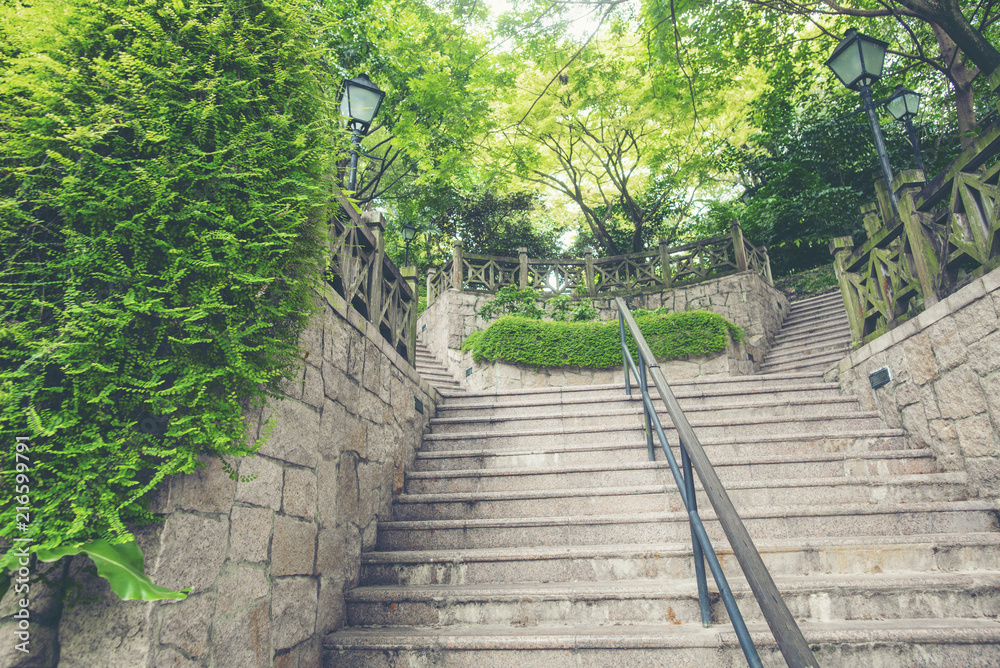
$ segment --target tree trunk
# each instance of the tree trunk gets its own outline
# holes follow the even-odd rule
[[[898,0],[899,4],[914,12],[925,21],[938,24],[978,69],[988,75],[1000,66],[1000,53],[969,21],[960,9],[958,0]]]
[[[963,148],[972,144],[975,138],[973,133],[978,126],[974,105],[974,98],[973,81],[980,71],[977,67],[967,68],[964,56],[953,39],[948,35],[942,27],[935,23],[931,23],[940,48],[944,64],[948,69],[948,77],[952,84],[955,91],[956,101],[956,111],[961,144]]]

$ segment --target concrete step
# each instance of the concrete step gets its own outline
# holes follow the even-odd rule
[[[521,421],[506,421],[470,426],[467,430],[425,434],[423,440],[424,452],[447,450],[530,448],[563,444],[621,444],[633,442],[643,435],[642,413],[636,412],[611,418],[600,416],[568,416],[557,420]],[[715,420],[710,416],[690,416],[689,421],[702,443],[727,437],[776,436],[799,439],[830,433],[848,436],[857,432],[878,429],[883,424],[876,411],[859,412],[830,415],[808,415],[734,418],[727,420]],[[677,443],[677,433],[668,420],[661,417],[664,432],[670,443]]]
[[[548,489],[663,484],[673,481],[668,465],[659,451],[660,461],[623,462],[620,458],[611,458],[604,464],[590,463],[573,466],[431,470],[408,470],[405,483],[406,491],[411,494],[509,491],[527,489]],[[915,450],[838,453],[795,454],[752,458],[714,459],[713,466],[724,484],[744,480],[795,480],[805,478],[862,478],[871,476],[910,475],[936,472],[936,463],[931,449]]]
[[[808,342],[792,346],[786,346],[773,348],[766,357],[765,363],[771,365],[810,358],[822,355],[830,355],[835,354],[846,355],[850,350],[849,340],[831,340]]]
[[[690,536],[685,542],[635,545],[603,545],[369,552],[362,554],[360,582],[365,585],[457,585],[514,582],[583,582],[629,580],[633,579],[670,580],[693,578],[695,573]],[[1000,537],[994,533],[825,537],[808,536],[789,539],[763,538],[754,542],[767,568],[774,574],[801,576],[835,574],[895,574],[969,572],[996,569]],[[725,573],[737,577],[741,571],[733,552],[726,546],[716,545],[717,555]]]
[[[432,520],[379,522],[376,550],[411,550],[484,548],[497,546],[526,547],[549,545],[597,545],[678,542],[690,539],[688,516],[682,512],[650,512],[627,515],[609,515],[451,520]],[[978,533],[998,530],[996,512],[993,503],[982,501],[950,501],[906,504],[853,504],[776,506],[765,508],[738,509],[749,533],[753,539],[807,536],[885,536],[912,533]],[[713,544],[723,547],[725,539],[712,510],[704,509],[700,514]]]
[[[842,351],[805,356],[793,361],[778,362],[773,364],[767,361],[761,365],[761,373],[764,374],[786,372],[792,371],[799,372],[806,372],[810,370],[819,369],[820,373],[829,366],[838,362],[846,356],[849,351],[849,347],[845,347]]]
[[[462,585],[394,586],[357,587],[345,594],[348,624],[355,626],[442,626],[474,624],[496,626],[537,626],[642,624],[653,621],[701,624],[696,582],[692,579],[673,581],[643,579],[593,582]],[[933,619],[992,619],[1000,612],[1000,572],[988,572],[971,574],[839,575],[775,576],[775,582],[791,614],[799,621]],[[729,583],[746,622],[763,622],[763,616],[746,583],[732,576]],[[729,621],[720,597],[710,596],[712,621]],[[709,592],[717,592],[714,581],[709,582]]]
[[[478,519],[625,514],[683,510],[681,498],[671,474],[664,472],[660,484],[617,486],[594,486],[571,488],[431,493],[427,494],[404,493],[395,497],[392,512],[393,520]],[[919,502],[955,501],[967,498],[965,473],[956,472],[907,476],[854,478],[835,477],[788,480],[750,480],[730,481],[724,485],[736,509],[805,504],[834,504],[881,503],[902,504]],[[696,481],[697,507],[709,507],[709,501]]]
[[[843,335],[844,325],[840,320],[813,320],[784,327],[783,327],[776,342],[781,343],[791,339],[800,338],[806,336],[821,336],[835,333],[838,335]]]
[[[429,421],[435,433],[463,430],[465,425],[486,425],[504,421],[512,423],[543,420],[547,418],[557,420],[569,417],[585,417],[610,419],[643,412],[639,392],[629,397],[622,394],[619,398],[598,402],[592,401],[563,404],[544,403],[528,407],[505,407],[472,411],[439,411],[439,416]],[[857,398],[843,395],[801,396],[806,393],[797,393],[801,398],[793,399],[779,395],[774,399],[733,395],[708,399],[692,397],[677,399],[690,421],[701,415],[709,415],[714,419],[751,417],[765,415],[835,415],[857,410]],[[662,422],[668,421],[669,417],[662,402],[653,398]]]
[[[414,469],[425,471],[443,469],[538,467],[647,461],[647,445],[644,437],[637,435],[630,441],[619,443],[585,443],[559,444],[547,443],[540,446],[502,449],[484,447],[480,444],[473,448],[463,449],[421,450],[416,453]],[[911,446],[903,430],[878,429],[849,433],[820,432],[807,436],[762,435],[706,439],[699,438],[711,461],[728,458],[763,457],[802,453],[886,451],[905,450]],[[654,442],[657,460],[665,461],[658,442]]]
[[[526,411],[553,412],[557,411],[585,413],[613,405],[641,405],[638,390],[634,389],[631,396],[625,395],[623,385],[598,397],[590,395],[576,396],[569,394],[565,396],[549,393],[539,396],[526,395],[507,401],[498,401],[493,397],[478,397],[480,401],[462,403],[451,401],[438,404],[437,415],[443,418],[460,417],[464,415],[473,415],[481,417],[500,417],[521,415]],[[831,399],[848,400],[852,398],[841,395],[837,383],[807,383],[787,384],[779,388],[758,387],[739,389],[730,389],[725,386],[711,387],[683,386],[671,389],[685,411],[699,408],[728,407],[738,402],[744,405],[764,405],[771,402],[792,403],[805,401]],[[654,387],[651,391],[656,404],[662,406]]]
[[[676,624],[668,620],[661,624],[554,627],[403,627],[347,629],[327,636],[324,642],[324,668],[386,668],[404,666],[433,666],[437,668],[508,668],[512,666],[536,668],[605,668],[609,666],[692,668],[727,668],[747,665],[730,624],[721,624],[706,630],[696,623]],[[884,668],[902,668],[906,666],[994,666],[1000,646],[1000,624],[990,619],[961,619],[953,620],[933,620],[829,622],[802,623],[802,631],[821,666],[878,666]],[[767,625],[752,623],[747,627],[766,667],[785,665]]]
[[[806,307],[791,307],[784,323],[799,321],[811,317],[824,317],[837,318],[842,317],[846,319],[846,311],[842,302],[838,303],[833,301],[813,304]]]
[[[775,336],[772,349],[793,344],[825,339],[850,341],[851,337],[849,322],[845,320],[843,323],[838,323],[829,329],[819,332],[800,333],[791,335],[780,332]]]

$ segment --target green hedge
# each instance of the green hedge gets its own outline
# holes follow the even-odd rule
[[[611,368],[622,364],[619,327],[617,320],[602,322],[551,322],[507,315],[497,320],[486,329],[469,336],[463,344],[462,351],[471,351],[476,362],[499,361],[537,367],[576,366],[596,368]],[[724,351],[730,337],[737,342],[742,340],[743,330],[715,313],[694,311],[672,313],[660,311],[635,311],[635,321],[658,359],[676,359],[691,355],[704,355]],[[630,349],[636,354],[634,340],[627,334]]]
[[[30,538],[32,550],[79,545],[102,538],[118,545],[132,538],[125,522],[154,519],[147,510],[150,493],[165,476],[194,471],[199,455],[245,455],[253,451],[241,416],[246,408],[276,394],[281,377],[301,362],[296,342],[312,308],[310,287],[322,274],[323,228],[341,132],[335,97],[340,79],[325,65],[306,4],[287,0],[38,0],[0,5],[0,248],[0,439],[0,539]],[[19,480],[13,444],[17,436],[31,436],[24,479]],[[17,505],[30,506],[31,520],[23,530],[16,524]],[[15,500],[25,478],[26,504]],[[0,565],[11,566],[15,555],[8,551]]]

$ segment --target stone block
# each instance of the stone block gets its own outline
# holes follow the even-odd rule
[[[369,391],[362,391],[360,396],[358,416],[374,423],[379,423],[383,422],[386,406],[379,396]]]
[[[346,369],[348,358],[349,339],[348,332],[349,324],[328,309],[324,314],[323,323],[323,356],[324,360],[331,363],[342,370]]]
[[[290,371],[289,376],[282,379],[279,385],[279,391],[286,396],[295,399],[301,399],[302,395],[305,368],[307,365],[303,364]]]
[[[323,578],[320,583],[318,599],[318,613],[316,623],[316,632],[323,635],[338,630],[343,627],[346,613],[342,580]]]
[[[901,409],[916,403],[920,401],[920,392],[918,387],[912,382],[902,382],[895,386],[895,399],[897,406]]]
[[[279,578],[274,581],[272,589],[273,640],[275,650],[287,649],[310,638],[315,632],[317,615],[318,589],[316,579],[308,577],[292,577],[290,578]]]
[[[380,390],[381,378],[381,366],[385,360],[378,347],[369,339],[366,336],[363,340],[365,353],[364,368],[361,380],[364,388],[373,393],[377,394]]]
[[[1000,369],[1000,331],[995,331],[968,347],[968,356],[970,368],[980,376],[985,376]]]
[[[220,577],[218,587],[218,600],[214,614],[219,618],[225,617],[241,609],[256,605],[258,600],[267,596],[269,592],[269,581],[262,566],[238,565],[233,572],[227,573]]]
[[[340,458],[337,491],[337,525],[355,524],[356,526],[359,522],[359,493],[357,471],[357,457],[351,453],[346,453]]]
[[[966,361],[966,347],[962,340],[961,336],[950,319],[945,319],[928,329],[928,333],[938,369],[942,372],[956,367]]]
[[[932,443],[939,456],[950,457],[960,456],[960,452],[957,433],[955,429],[953,421],[940,419],[929,420]]]
[[[306,522],[282,515],[276,515],[274,519],[274,531],[271,552],[271,576],[298,575],[310,575],[314,572],[317,526],[314,522]]]
[[[980,497],[993,499],[997,499],[1000,488],[1000,461],[995,457],[983,457],[967,460],[966,469],[969,475],[970,486],[977,491]]]
[[[317,408],[321,408],[325,390],[323,377],[320,369],[312,366],[308,366],[305,371],[305,377],[303,389],[302,399],[305,403]]]
[[[315,519],[315,513],[317,494],[315,472],[309,469],[291,467],[285,470],[282,510],[287,515],[293,515],[310,520]]]
[[[337,402],[325,399],[320,417],[320,432],[317,450],[319,457],[319,461],[336,461],[340,454],[346,424],[348,417],[346,409]]]
[[[198,458],[204,467],[182,477],[183,485],[183,495],[178,507],[188,510],[193,510],[211,513],[228,512],[232,505],[235,492],[236,484],[223,469],[223,463],[218,457],[203,455]]]
[[[266,600],[248,610],[235,614],[228,618],[216,621],[212,630],[216,668],[271,668],[273,659],[271,619],[271,607]]]
[[[163,647],[157,653],[156,657],[155,668],[201,668],[202,662],[187,658],[176,650],[169,647]]]
[[[324,352],[323,347],[323,341],[324,319],[322,314],[318,314],[301,333],[298,343],[300,349],[307,364],[318,366],[321,364]]]
[[[10,668],[48,668],[57,664],[56,652],[59,642],[57,631],[52,628],[36,624],[32,624],[29,629],[30,639],[27,654],[19,650],[14,645],[20,641],[15,634],[18,630],[18,624],[16,620],[0,623],[0,635],[4,640],[0,645],[0,665]]]
[[[365,357],[365,337],[352,328],[349,332],[349,336],[350,342],[348,355],[347,374],[354,380],[360,382],[363,376]]]
[[[926,333],[919,333],[904,341],[902,345],[906,355],[907,365],[911,380],[917,384],[922,385],[937,378],[938,371],[929,337]]]
[[[241,459],[239,466],[239,476],[256,476],[253,480],[237,482],[236,491],[236,500],[241,502],[269,508],[279,511],[281,504],[281,492],[283,485],[283,469],[279,463],[271,459],[257,455]]]
[[[998,316],[992,300],[988,298],[981,298],[971,303],[954,314],[955,325],[963,343],[967,346],[981,340],[998,329]]]
[[[661,365],[662,371],[668,381],[695,378],[700,374],[700,368],[697,363],[678,360],[672,360],[666,362]]]
[[[1000,372],[995,372],[981,379],[981,386],[988,405],[988,412],[992,419],[994,425],[1000,432]]]
[[[190,656],[199,658],[207,656],[209,651],[208,641],[215,605],[215,593],[208,593],[196,596],[189,596],[185,599],[170,605],[162,606],[162,618],[159,641],[177,647]]]
[[[964,418],[986,411],[986,404],[979,385],[978,378],[971,370],[964,366],[955,369],[939,378],[934,384],[938,407],[943,418]]]
[[[993,429],[988,414],[979,414],[965,419],[956,421],[955,426],[962,453],[967,458],[994,456],[998,455],[997,437]]]
[[[323,460],[319,462],[316,471],[317,497],[317,520],[323,525],[332,527],[336,525],[337,511],[338,468],[339,458],[335,460]]]
[[[351,413],[357,413],[359,385],[341,370],[332,364],[326,363],[322,368],[324,395],[331,400],[339,402]]]
[[[273,511],[268,508],[233,506],[230,516],[230,547],[229,558],[234,561],[242,561],[261,562],[268,560],[268,553],[271,540],[273,520]]]
[[[283,401],[274,407],[275,425],[273,432],[265,445],[260,448],[259,453],[303,466],[314,467],[316,462],[320,423],[319,411],[299,401]]]
[[[155,583],[174,590],[190,587],[197,593],[210,588],[217,579],[228,550],[226,538],[229,532],[229,516],[219,519],[178,512],[170,516],[163,525],[162,544],[157,575]]]

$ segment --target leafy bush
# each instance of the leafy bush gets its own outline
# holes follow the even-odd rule
[[[541,294],[533,288],[520,290],[512,286],[505,286],[499,290],[493,300],[486,303],[475,314],[487,321],[499,316],[510,315],[540,320],[546,316],[546,308],[551,309],[551,318],[558,321],[584,322],[594,320],[599,313],[588,301],[574,300],[568,295],[557,295],[550,298],[540,307],[537,303],[542,300]]]
[[[595,368],[609,368],[622,364],[619,327],[617,320],[601,322],[550,322],[514,316],[506,316],[497,320],[485,330],[472,334],[463,344],[463,351],[472,350],[475,362],[500,361],[538,367],[575,366]],[[716,314],[704,311],[668,312],[661,310],[633,314],[638,325],[657,359],[675,359],[691,355],[711,354],[724,350],[730,337],[739,343],[743,337],[743,329]],[[635,355],[635,343],[627,333],[630,348]]]
[[[556,321],[585,322],[591,321],[596,319],[598,315],[597,309],[589,302],[574,300],[569,295],[558,295],[549,299],[546,305],[551,311],[552,319]]]
[[[74,549],[102,538],[116,546],[132,539],[126,523],[153,519],[146,500],[163,477],[195,470],[200,455],[241,456],[252,452],[242,411],[276,394],[281,378],[300,362],[296,343],[311,311],[310,284],[321,275],[321,222],[339,137],[337,109],[328,92],[336,90],[302,4],[287,0],[188,0],[166,3],[149,0],[40,0],[27,6],[0,6],[0,53],[7,59],[0,73],[0,243],[5,261],[0,268],[0,439],[12,444],[17,436],[31,436],[28,472],[32,521],[24,532],[16,524],[14,449],[3,449],[0,503],[0,539],[29,538],[34,551]],[[0,566],[10,566],[16,557],[8,550]]]

